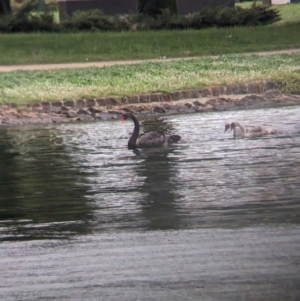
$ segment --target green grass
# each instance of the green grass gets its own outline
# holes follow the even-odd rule
[[[203,55],[237,53],[253,51],[287,49],[300,47],[300,35],[299,24],[289,24],[275,27],[247,27],[218,29],[214,28],[203,30],[144,32],[128,32],[116,33],[108,32],[65,34],[6,34],[0,35],[0,65],[34,64],[49,63],[58,63],[115,60],[144,59],[166,57],[176,57],[199,56]]]
[[[88,97],[117,96],[132,95],[146,92],[169,91],[190,88],[197,88],[214,85],[221,85],[233,83],[246,82],[263,79],[284,79],[283,84],[289,82],[288,78],[293,77],[295,82],[293,86],[298,85],[300,76],[300,52],[290,55],[257,56],[227,55],[222,56],[217,59],[212,59],[207,57],[185,61],[177,61],[161,63],[144,63],[136,65],[127,65],[102,68],[66,69],[51,71],[19,71],[0,74],[0,104],[6,102],[14,102],[18,104],[23,104],[36,101],[49,100],[74,99]]]
[[[180,57],[235,53],[296,48],[300,47],[300,33],[299,29],[300,19],[300,3],[275,7],[282,12],[283,20],[270,26],[230,28],[218,29],[213,28],[202,30],[143,32],[124,32],[120,33],[110,32],[79,33],[19,34],[0,34],[0,65],[36,64],[49,63],[59,63],[116,60],[145,59],[165,57]],[[238,4],[244,7],[250,6],[250,2]]]
[[[294,4],[283,5],[276,7],[281,13],[282,19],[281,21],[276,24],[275,22],[274,25],[285,23],[289,23],[298,22],[300,21],[300,4],[298,3],[299,4],[294,3]]]

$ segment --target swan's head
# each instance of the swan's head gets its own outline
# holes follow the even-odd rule
[[[231,126],[228,122],[225,126],[224,134],[227,130],[229,130]]]
[[[127,113],[123,113],[125,114],[122,114],[120,122],[121,121],[122,122],[128,119],[129,118],[130,118],[129,114]]]
[[[231,125],[231,130],[235,129],[236,125],[237,126],[236,122],[232,122]]]

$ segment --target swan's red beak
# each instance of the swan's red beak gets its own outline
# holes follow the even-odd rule
[[[120,120],[120,122],[124,122],[125,120],[126,119],[122,116]]]

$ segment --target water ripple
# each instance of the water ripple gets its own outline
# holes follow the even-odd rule
[[[109,231],[139,231],[163,229],[216,228],[246,227],[250,225],[300,223],[300,207],[298,200],[300,193],[299,173],[300,165],[300,107],[293,108],[183,115],[169,117],[159,121],[145,121],[141,128],[145,130],[156,128],[179,134],[183,137],[179,144],[166,149],[133,151],[127,149],[127,141],[133,127],[132,122],[120,123],[115,121],[83,124],[66,124],[53,126],[0,129],[0,205],[0,238],[8,240],[68,237],[73,235]],[[248,124],[270,125],[280,130],[277,136],[233,140],[232,134],[224,133],[224,123],[235,120]]]

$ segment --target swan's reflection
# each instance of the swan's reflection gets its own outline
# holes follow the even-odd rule
[[[10,138],[8,134],[6,129],[1,129],[0,132],[0,196],[0,221],[6,220],[11,220],[17,218],[22,218],[21,213],[17,211],[18,206],[19,184],[19,179],[15,172],[17,168],[15,157],[19,155],[18,154],[10,150],[12,146],[10,142]],[[15,185],[11,185],[12,182]]]
[[[2,223],[6,226],[1,239],[10,240],[41,239],[66,238],[78,234],[84,234],[91,231],[89,220],[92,214],[92,209],[86,197],[87,191],[83,185],[75,185],[84,181],[84,176],[80,173],[76,162],[72,162],[70,157],[62,145],[57,143],[56,131],[34,128],[29,131],[20,128],[0,132],[0,228]]]
[[[176,204],[178,202],[179,198],[176,192],[176,173],[177,171],[175,159],[171,155],[176,146],[166,148],[140,149],[133,150],[137,157],[144,159],[137,165],[136,170],[137,174],[144,179],[142,186],[140,188],[144,196],[144,198],[140,201],[142,209],[142,212],[148,223],[149,230],[164,229],[176,229],[180,227],[180,218],[177,211]],[[168,132],[172,130],[172,126],[171,124],[161,120],[153,120],[142,123],[144,132],[161,130]]]

